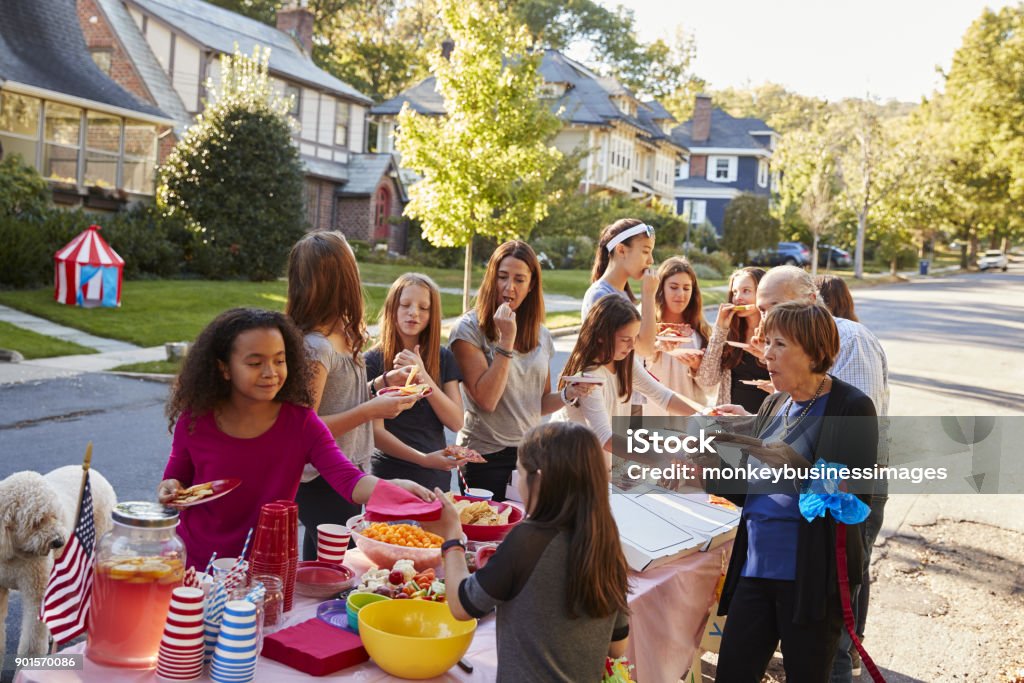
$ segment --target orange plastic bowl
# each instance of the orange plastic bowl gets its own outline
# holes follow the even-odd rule
[[[512,508],[509,518],[509,523],[504,525],[486,525],[462,524],[462,528],[468,539],[475,541],[500,541],[507,535],[512,528],[523,520],[524,514],[520,508],[503,502],[486,501],[500,513],[507,508]],[[467,500],[476,503],[479,499],[455,495],[454,500]]]

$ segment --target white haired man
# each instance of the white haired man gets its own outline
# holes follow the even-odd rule
[[[840,351],[828,373],[859,389],[872,399],[879,417],[887,416],[889,399],[887,358],[878,338],[862,324],[842,318],[834,317],[840,340]],[[818,299],[818,291],[809,272],[795,266],[780,266],[769,270],[757,286],[756,301],[763,317],[774,306],[787,302],[812,302]],[[872,547],[882,524],[887,496],[887,487],[883,481],[873,497],[870,516],[863,525],[865,551],[863,581],[867,581]],[[859,675],[860,661],[854,649],[851,653],[852,640],[843,628],[829,683],[851,683],[853,675]],[[879,431],[878,465],[888,465],[888,453],[885,420],[880,420]],[[861,636],[867,609],[867,600],[862,600],[858,623]],[[856,609],[858,601],[858,590],[863,590],[864,582],[852,592],[851,599]]]

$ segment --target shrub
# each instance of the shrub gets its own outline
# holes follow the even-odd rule
[[[0,161],[0,216],[20,216],[24,218],[32,218],[40,216],[48,210],[50,194],[48,184],[34,168],[23,163],[21,155],[11,155]]]
[[[723,225],[722,247],[737,258],[744,261],[748,250],[757,250],[771,246],[778,241],[779,223],[770,213],[768,198],[750,194],[741,194],[732,200],[726,209]]]
[[[201,240],[189,265],[204,276],[214,278],[244,276],[254,280],[274,279],[282,273],[291,246],[304,234],[305,224],[302,195],[303,177],[298,151],[291,141],[291,127],[286,113],[290,104],[272,92],[267,67],[269,53],[256,50],[252,59],[239,54],[222,59],[221,78],[222,90],[176,146],[160,171],[157,202],[166,215],[179,217]]]
[[[186,245],[193,239],[179,222],[163,218],[153,206],[139,206],[129,211],[115,214],[90,214],[80,210],[66,211],[52,208],[46,209],[38,217],[0,216],[0,261],[0,284],[20,288],[51,284],[54,276],[54,253],[90,225],[97,224],[102,228],[101,235],[125,261],[124,276],[129,279],[144,276],[169,277],[181,273]]]
[[[719,271],[710,265],[703,263],[692,263],[693,268],[699,280],[714,279],[721,279],[724,275]]]
[[[561,269],[586,269],[591,267],[594,258],[595,240],[588,236],[555,236],[538,238],[530,241],[531,245],[538,254],[545,253],[552,261],[555,267]]]

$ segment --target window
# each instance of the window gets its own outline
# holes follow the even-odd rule
[[[348,147],[349,108],[349,103],[342,101],[338,101],[335,110],[335,122],[334,145],[341,147]]]
[[[78,184],[78,163],[80,148],[80,137],[82,112],[80,108],[55,103],[47,102],[45,107],[43,176],[51,179]]]
[[[90,111],[87,115],[86,140],[86,159],[84,184],[110,188],[117,187],[117,168],[120,151],[121,129],[121,118],[112,115]]]
[[[687,160],[682,162],[677,166],[676,171],[676,179],[689,179],[689,161]]]
[[[90,53],[93,60],[99,69],[109,76],[111,72],[112,56],[112,50],[108,48],[91,48]]]
[[[715,160],[715,178],[721,180],[728,180],[729,174],[729,163],[728,159],[720,159]]]
[[[0,139],[5,155],[20,155],[25,163],[34,167],[36,163],[39,132],[40,99],[7,92],[0,92]]]
[[[758,162],[758,168],[757,185],[763,188],[768,186],[769,178],[769,169],[768,162],[761,158]]]
[[[125,189],[134,192],[144,194],[153,194],[155,183],[155,172],[157,157],[157,128],[152,124],[129,120],[125,123],[125,133],[123,175],[122,183]]]
[[[298,86],[285,84],[283,92],[284,99],[290,99],[291,106],[287,113],[294,118],[299,119],[301,108],[301,90]]]
[[[684,200],[683,205],[683,217],[690,225],[699,225],[704,223],[706,219],[706,200]]]
[[[733,156],[711,156],[707,158],[707,172],[706,179],[713,182],[735,182],[737,175],[738,158]]]

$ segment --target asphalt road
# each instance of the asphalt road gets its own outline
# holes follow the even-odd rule
[[[892,415],[999,415],[1024,413],[1024,266],[1015,264],[1008,273],[968,274],[855,290],[854,296],[859,317],[881,340],[889,357]],[[87,440],[94,443],[93,465],[109,479],[121,500],[152,499],[172,442],[162,413],[168,385],[104,374],[85,374],[67,378],[0,386],[0,479],[25,468],[44,472],[63,465],[80,463]],[[7,652],[14,652],[20,616],[18,597],[13,598],[7,621]],[[556,340],[557,353],[552,365],[552,378],[558,377],[575,340],[571,337]]]

